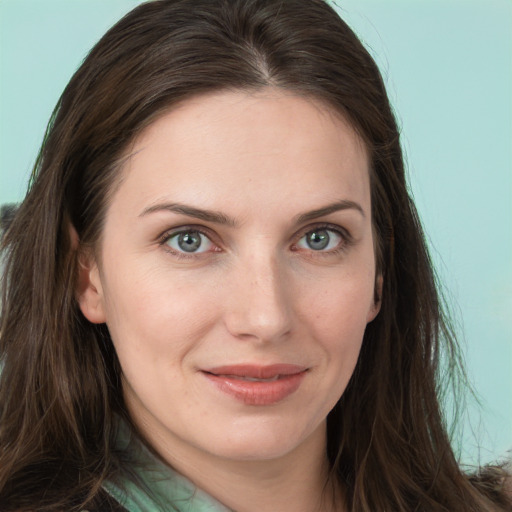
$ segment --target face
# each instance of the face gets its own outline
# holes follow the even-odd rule
[[[324,444],[326,416],[343,393],[356,364],[366,324],[376,316],[379,307],[374,303],[375,275],[374,241],[372,235],[368,158],[362,141],[342,118],[315,101],[269,89],[253,94],[226,92],[190,99],[152,124],[134,142],[119,185],[108,208],[100,248],[84,267],[85,284],[79,298],[83,314],[93,322],[106,322],[122,367],[125,399],[130,413],[146,438],[165,457],[178,453],[200,460],[202,456],[239,460],[270,459],[284,456],[319,438]]]

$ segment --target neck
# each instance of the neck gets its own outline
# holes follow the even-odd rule
[[[329,467],[325,449],[326,445],[325,425],[321,425],[304,443],[292,452],[278,458],[265,460],[231,460],[201,453],[199,458],[190,453],[190,447],[182,451],[177,442],[169,446],[161,445],[156,439],[152,444],[164,461],[199,487],[229,508],[238,512],[272,512],[278,511],[309,512],[332,512],[341,510],[342,497],[340,487],[337,483],[329,482]]]

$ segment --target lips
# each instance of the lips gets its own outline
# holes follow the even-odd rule
[[[247,405],[259,406],[276,404],[294,393],[300,386],[307,372],[307,368],[298,365],[288,364],[276,364],[268,366],[248,365],[234,365],[217,367],[201,371],[203,375],[220,391]]]

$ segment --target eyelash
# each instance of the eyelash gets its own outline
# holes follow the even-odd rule
[[[185,226],[167,231],[159,237],[159,245],[162,246],[164,250],[179,259],[196,259],[209,253],[210,252],[220,252],[221,249],[217,250],[199,253],[188,253],[174,250],[167,244],[171,238],[178,236],[181,234],[194,232],[204,236],[210,240],[212,244],[218,248],[218,246],[212,239],[212,233],[200,226],[190,225]]]
[[[299,252],[300,249],[293,249],[302,238],[312,232],[325,230],[333,232],[341,238],[340,243],[333,249],[326,251],[314,251],[313,249],[305,250],[317,257],[326,257],[338,255],[346,251],[353,243],[353,238],[347,230],[337,225],[326,223],[320,223],[306,228],[300,231],[300,236],[296,239],[299,240],[292,245],[292,250]]]
[[[196,259],[206,255],[212,252],[216,253],[222,251],[213,240],[212,234],[209,230],[205,230],[202,226],[189,225],[167,231],[158,238],[159,244],[167,252],[179,259]],[[312,249],[306,251],[318,257],[325,257],[337,255],[347,250],[353,243],[353,238],[347,230],[337,225],[326,223],[322,223],[308,226],[300,231],[298,235],[293,235],[296,240],[291,247],[293,252],[298,252],[302,250],[296,247],[300,240],[307,235],[312,232],[324,230],[333,232],[342,239],[336,248],[326,251],[316,251]],[[217,249],[212,251],[207,251],[199,253],[188,253],[175,250],[169,247],[168,243],[171,238],[190,232],[195,232],[208,238]]]

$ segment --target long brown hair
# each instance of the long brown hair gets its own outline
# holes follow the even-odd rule
[[[120,383],[121,370],[106,327],[89,323],[81,314],[76,302],[77,250],[69,227],[73,225],[81,244],[93,246],[100,240],[105,210],[116,184],[124,150],[137,134],[172,105],[196,95],[222,89],[252,90],[263,87],[276,87],[321,100],[344,115],[365,141],[371,157],[371,188],[378,271],[384,276],[381,313],[367,328],[357,367],[346,391],[328,418],[328,452],[333,478],[346,488],[349,511],[473,511],[506,505],[496,478],[487,480],[486,486],[462,473],[454,456],[438,399],[442,354],[451,370],[459,368],[456,343],[444,317],[436,289],[434,276],[417,215],[408,193],[397,126],[376,64],[350,29],[325,2],[318,0],[160,0],[143,3],[122,19],[95,46],[67,86],[54,111],[35,168],[29,191],[4,238],[5,274],[3,283],[0,352],[3,367],[0,384],[0,505],[3,510],[75,510],[94,498],[104,480],[123,470],[113,444],[115,416],[125,414]]]

